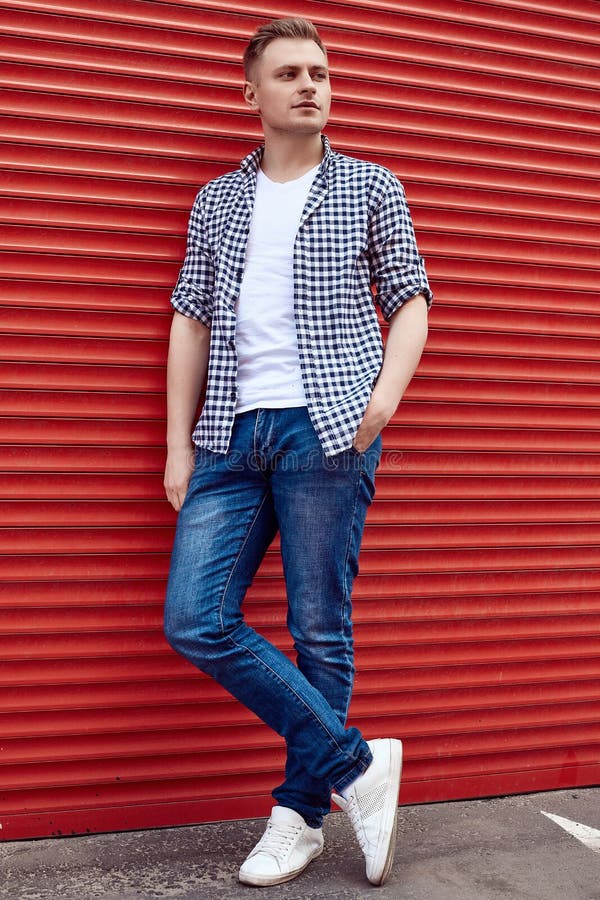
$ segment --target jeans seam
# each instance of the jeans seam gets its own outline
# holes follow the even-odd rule
[[[226,595],[232,578],[241,555],[248,541],[255,523],[264,505],[268,495],[268,491],[265,491],[261,501],[256,510],[246,532],[244,539],[241,544],[232,565],[221,595],[221,600],[219,606],[219,622],[222,636],[226,636],[226,633],[223,621],[223,609]]]
[[[322,729],[339,752],[345,756],[350,756],[339,745],[325,724],[315,712],[302,699],[293,689],[266,661],[262,659],[247,646],[236,641],[231,634],[227,635],[224,628],[223,619],[223,607],[226,594],[232,577],[241,554],[248,540],[255,522],[269,494],[265,492],[261,501],[248,528],[244,539],[237,553],[221,596],[221,602],[219,606],[219,618],[222,637],[226,638],[238,648],[250,654],[277,680],[281,683],[290,695],[294,697],[309,713]]]
[[[360,487],[361,471],[359,471],[354,498],[353,510],[349,528],[344,561],[344,597],[340,612],[340,622],[342,633],[344,633],[344,612],[348,604],[351,591],[348,585],[348,563],[353,531],[355,523],[357,504]],[[354,658],[348,652],[347,644],[345,644],[344,654],[347,661],[352,669],[354,668]],[[351,691],[346,704],[345,715],[345,721],[346,721],[351,700]]]
[[[236,641],[230,633],[227,638],[234,646],[252,655],[259,664],[263,666],[272,677],[280,682],[290,695],[294,697],[302,707],[306,709],[328,737],[331,742],[343,756],[352,760],[353,762],[360,763],[360,760],[349,754],[341,748],[325,724],[315,712],[272,667],[249,647]]]

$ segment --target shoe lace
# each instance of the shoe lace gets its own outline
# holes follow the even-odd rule
[[[265,832],[255,848],[257,852],[265,852],[270,854],[277,859],[283,858],[301,831],[301,827],[292,825],[280,824],[275,825],[269,824]]]
[[[362,821],[361,813],[355,796],[351,795],[348,799],[345,806],[345,811],[349,818],[354,830],[360,846],[364,853],[365,849],[366,851],[367,843]]]

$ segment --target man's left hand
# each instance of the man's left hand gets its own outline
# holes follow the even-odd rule
[[[353,440],[353,447],[359,452],[365,452],[391,418],[397,406],[397,401],[395,397],[391,397],[376,385],[373,391],[361,422]]]

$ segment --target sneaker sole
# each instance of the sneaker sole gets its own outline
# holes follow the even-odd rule
[[[278,875],[266,876],[239,873],[239,882],[249,885],[259,887],[272,886],[290,881],[294,879],[304,871],[312,861],[322,854],[324,848],[322,847],[315,850],[302,866],[292,871]]]
[[[389,875],[393,864],[395,851],[397,830],[397,813],[402,767],[402,741],[391,738],[389,742],[390,750],[388,790],[386,800],[386,805],[384,822],[380,834],[380,840],[377,852],[377,858],[383,857],[383,864],[379,872],[379,865],[367,878],[373,884],[379,886],[383,885]]]

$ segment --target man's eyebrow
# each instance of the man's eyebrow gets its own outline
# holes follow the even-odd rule
[[[280,66],[276,67],[275,72],[276,72],[288,69],[296,69],[301,68],[301,65],[293,63],[285,64]],[[328,66],[321,64],[315,64],[309,67],[312,70],[317,70],[328,71]]]

